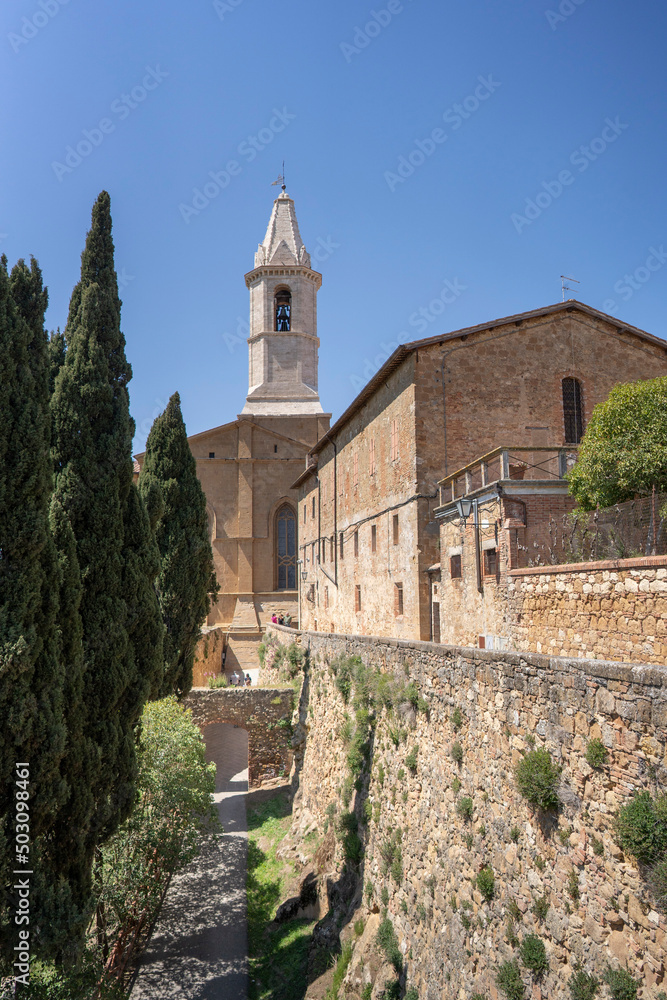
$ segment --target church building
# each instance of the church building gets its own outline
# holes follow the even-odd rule
[[[245,405],[236,420],[188,438],[206,496],[215,569],[220,587],[218,602],[211,610],[207,625],[217,627],[203,644],[208,655],[195,664],[195,684],[203,684],[203,671],[218,672],[223,661],[227,672],[257,668],[257,649],[264,625],[276,614],[298,615],[296,492],[292,485],[304,467],[306,455],[329,428],[330,414],[324,413],[318,394],[317,296],[323,277],[314,269],[300,234],[294,204],[284,188],[275,201],[264,240],[258,246],[253,267],[244,277],[250,295],[249,384]]]

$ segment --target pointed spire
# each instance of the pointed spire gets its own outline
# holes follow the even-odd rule
[[[309,268],[311,267],[311,259],[302,242],[293,201],[283,187],[283,191],[275,201],[265,237],[255,255],[255,267],[271,264],[278,264],[292,266],[296,264]]]

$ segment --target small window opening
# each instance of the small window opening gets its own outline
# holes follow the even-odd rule
[[[311,515],[314,520],[315,517],[315,496],[313,496],[311,502]]]
[[[324,609],[328,609],[329,603],[329,591],[328,586],[324,586]]]
[[[289,332],[291,328],[291,294],[288,288],[277,289],[275,296],[275,330],[278,332]]]
[[[277,444],[274,444],[274,453],[277,453],[278,449],[278,448]]]
[[[484,550],[484,576],[496,576],[497,570],[497,552],[496,548],[491,548]]]
[[[354,556],[357,557],[359,552],[359,539],[358,530],[355,530],[353,538],[354,544]]]
[[[355,585],[355,612],[361,612],[361,585]]]
[[[343,532],[340,532],[339,539],[339,556],[341,560],[344,558],[344,536]]]
[[[395,616],[402,616],[404,612],[403,595],[403,583],[396,583],[394,589],[394,608]]]
[[[399,515],[394,513],[393,518],[393,544],[398,546],[399,540]]]
[[[453,579],[460,579],[462,575],[461,564],[461,555],[457,554],[450,557],[450,577]]]
[[[371,550],[373,553],[376,552],[377,542],[377,530],[376,525],[372,525],[371,530]]]
[[[211,459],[215,458],[215,452],[209,452],[209,459]]]

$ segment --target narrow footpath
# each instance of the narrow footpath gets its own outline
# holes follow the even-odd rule
[[[246,796],[248,788],[248,739],[246,731],[226,723],[215,723],[204,728],[207,759],[217,764],[215,800],[224,833],[182,872],[174,877],[166,895],[149,947],[142,957],[130,1000],[247,1000],[248,973],[246,889],[247,851]]]

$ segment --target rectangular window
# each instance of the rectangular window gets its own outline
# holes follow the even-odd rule
[[[376,525],[371,525],[371,550],[373,553],[376,552],[377,542],[377,530]]]
[[[404,612],[403,597],[403,583],[396,583],[394,587],[394,610],[395,616],[402,616]]]
[[[461,564],[461,555],[457,554],[450,557],[450,577],[453,579],[460,579],[462,575]]]
[[[484,576],[496,576],[497,572],[497,552],[496,548],[484,549]]]
[[[303,518],[305,524],[307,517],[307,505],[304,501],[303,510]]]
[[[311,502],[311,516],[314,520],[315,516],[315,496],[313,495]]]
[[[399,540],[399,515],[394,513],[393,518],[393,544],[398,546]]]
[[[209,459],[211,459],[215,458],[215,452],[209,452]]]
[[[328,609],[329,603],[329,595],[328,586],[324,586],[324,609]]]
[[[376,470],[375,467],[375,439],[371,438],[369,441],[369,475],[374,475]]]
[[[332,535],[330,539],[330,561],[333,562],[335,561],[335,536]]]
[[[361,612],[361,585],[355,585],[355,612]]]
[[[326,540],[321,538],[320,542],[321,556],[321,561],[323,564],[326,563]]]
[[[358,530],[355,530],[353,537],[354,545],[354,556],[356,557],[358,556],[359,548],[358,534]]]
[[[344,558],[344,536],[343,532],[340,532],[339,537],[339,556],[341,560]]]
[[[316,561],[315,546],[315,545],[314,541],[311,545],[311,560],[313,564],[314,565]]]
[[[353,459],[353,484],[355,487],[358,486],[359,479],[358,466],[358,453],[355,451]]]
[[[395,419],[391,421],[390,459],[391,461],[395,461],[398,457],[398,421]]]

